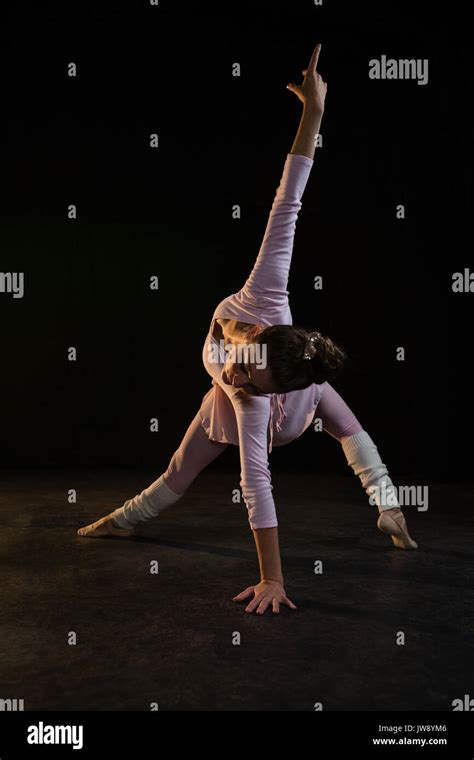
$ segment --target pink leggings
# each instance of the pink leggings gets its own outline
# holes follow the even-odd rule
[[[198,412],[191,423],[179,447],[174,454],[163,477],[170,489],[177,494],[183,494],[188,488],[200,472],[223,452],[229,444],[210,440],[201,425],[201,418]],[[342,398],[329,383],[325,383],[322,396],[316,408],[316,416],[322,420],[324,431],[341,442],[343,438],[353,435],[364,430],[359,422]]]

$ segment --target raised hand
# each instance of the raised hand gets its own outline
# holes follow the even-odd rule
[[[324,111],[325,100],[327,89],[327,84],[316,70],[321,49],[321,44],[317,44],[313,52],[308,68],[303,70],[304,79],[302,84],[298,85],[291,83],[287,84],[287,88],[296,94],[299,99],[306,105],[310,105],[318,112],[322,114]]]

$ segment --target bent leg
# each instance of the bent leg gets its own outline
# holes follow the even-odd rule
[[[380,513],[385,509],[392,509],[398,506],[395,488],[389,476],[387,468],[381,459],[376,446],[369,434],[365,431],[357,418],[336,390],[328,383],[324,383],[324,390],[317,408],[317,412],[322,421],[324,430],[338,440],[346,457],[347,462],[359,478],[366,493],[370,498],[371,504],[377,504]]]
[[[404,516],[400,509],[395,487],[388,473],[388,469],[381,459],[377,447],[343,399],[330,384],[326,382],[316,411],[323,423],[323,429],[340,442],[348,463],[359,478],[372,504],[376,504],[380,515],[377,525],[383,532],[392,537],[392,541],[398,548],[407,549],[417,548],[417,544],[410,538]]]
[[[322,421],[324,431],[328,433],[342,443],[342,439],[363,431],[363,427],[349,407],[336,390],[331,386],[329,382],[325,382],[322,386],[322,395],[316,410],[317,415]]]
[[[323,386],[322,396],[317,408],[317,413],[323,424],[323,429],[340,442],[348,463],[359,478],[372,503],[376,503],[380,511],[398,506],[397,501],[386,504],[381,495],[386,488],[394,495],[394,487],[388,475],[388,470],[379,455],[377,447],[344,400],[330,384],[326,382]]]
[[[162,510],[179,500],[200,472],[227,448],[228,444],[210,440],[201,425],[201,418],[198,412],[191,423],[179,447],[173,455],[167,469],[162,475],[139,494],[127,501],[113,513],[113,519],[120,527],[127,528],[140,522],[149,520],[159,515]]]
[[[211,440],[202,427],[200,414],[198,412],[189,427],[179,447],[174,454],[163,476],[167,484],[175,493],[184,494],[199,473],[213,461],[227,448],[229,444]]]

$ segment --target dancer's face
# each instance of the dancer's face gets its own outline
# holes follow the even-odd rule
[[[224,382],[251,395],[269,394],[278,392],[273,381],[270,368],[266,364],[265,357],[261,350],[252,342],[233,344],[222,373],[222,378]]]
[[[276,393],[277,391],[273,383],[270,368],[262,368],[257,362],[245,361],[239,362],[227,362],[224,368],[222,375],[224,382],[242,390],[251,395],[256,395]]]

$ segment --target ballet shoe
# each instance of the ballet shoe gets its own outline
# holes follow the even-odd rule
[[[78,529],[77,534],[83,537],[96,538],[100,538],[110,536],[128,537],[134,533],[135,529],[134,527],[129,528],[121,528],[113,521],[112,513],[95,522],[82,528]]]
[[[394,544],[398,548],[407,550],[419,548],[417,544],[409,535],[403,512],[388,514],[386,510],[380,513],[377,523],[377,527],[386,535],[390,535]]]

